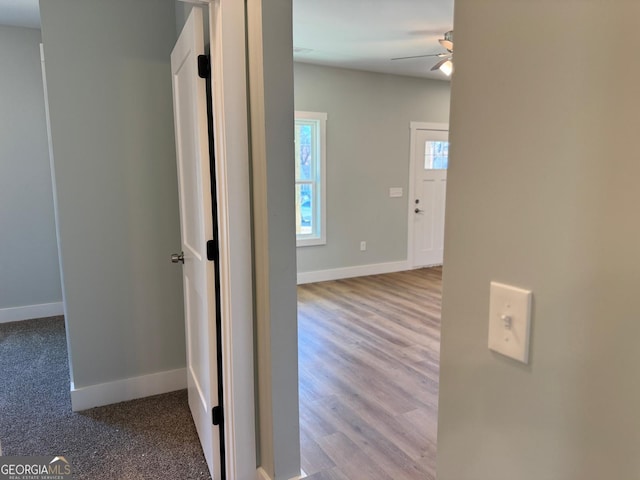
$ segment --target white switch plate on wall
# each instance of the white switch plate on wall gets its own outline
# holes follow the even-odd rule
[[[389,190],[389,197],[394,198],[402,197],[403,195],[403,188],[401,187],[390,187]]]
[[[488,347],[492,350],[519,361],[527,364],[529,357],[529,342],[532,291],[491,281],[490,287],[489,338]]]

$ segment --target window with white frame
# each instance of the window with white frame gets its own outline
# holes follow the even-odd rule
[[[325,175],[326,151],[326,143],[325,138],[327,113],[296,111],[295,116],[295,198],[296,230],[297,246],[305,246],[326,244]]]

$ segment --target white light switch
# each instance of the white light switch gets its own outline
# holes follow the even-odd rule
[[[403,195],[403,188],[401,187],[390,187],[389,190],[389,197],[393,198],[402,197]]]
[[[529,350],[530,316],[532,295],[531,291],[491,281],[490,290],[489,349],[524,363],[528,363]]]

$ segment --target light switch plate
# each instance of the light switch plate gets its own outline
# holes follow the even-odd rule
[[[489,337],[488,347],[492,350],[519,361],[527,364],[529,357],[529,344],[532,291],[491,281],[490,288]]]
[[[403,195],[403,188],[401,187],[390,187],[389,190],[389,197],[394,198],[402,197]]]

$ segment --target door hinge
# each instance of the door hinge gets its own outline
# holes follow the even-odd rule
[[[209,56],[207,55],[198,55],[198,74],[200,78],[209,78],[211,72]]]
[[[223,411],[222,406],[217,406],[212,408],[212,424],[216,426],[221,425],[223,421]]]
[[[217,259],[218,253],[218,248],[217,244],[215,240],[211,240],[207,241],[207,259],[210,261],[214,261]]]

